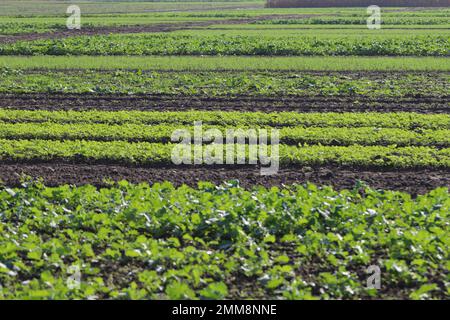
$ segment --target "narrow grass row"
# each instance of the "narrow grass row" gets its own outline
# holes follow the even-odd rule
[[[356,70],[365,71],[450,71],[450,59],[439,57],[359,57],[355,56],[349,57],[266,57],[260,56],[256,57],[246,56],[113,56],[25,56],[0,56],[0,67],[4,67],[16,69],[33,69],[37,70],[60,69],[90,69],[107,70],[118,69],[139,70],[196,71],[219,70],[251,70],[260,71],[268,70],[281,71],[352,71]]]
[[[60,124],[49,122],[45,123],[22,123],[16,124],[0,123],[0,139],[33,139],[66,140],[114,141],[119,140],[139,142],[160,142],[165,143],[170,142],[173,134],[178,130],[183,130],[191,133],[193,140],[194,132],[194,126],[184,126],[172,124],[147,125],[137,124],[112,125],[106,124]],[[282,143],[291,145],[304,144],[340,145],[347,146],[356,144],[368,146],[373,145],[422,146],[450,147],[450,130],[438,130],[420,129],[413,131],[395,128],[378,128],[370,127],[348,128],[284,127],[279,130],[280,139]],[[262,129],[270,133],[274,127],[231,127],[202,125],[201,129],[205,135],[208,130],[214,129],[225,137],[228,130],[236,133],[237,129],[243,130],[245,135],[251,137],[258,137]],[[215,143],[223,143],[224,138],[219,140],[215,139]]]
[[[188,150],[180,148],[181,144],[165,144],[141,142],[133,143],[121,141],[105,142],[75,140],[74,141],[28,140],[8,140],[0,139],[0,161],[61,161],[78,162],[82,161],[96,163],[101,162],[144,165],[172,165],[172,155],[175,149],[178,155],[193,159],[194,154]],[[376,167],[403,168],[419,168],[423,167],[442,168],[450,168],[450,148],[439,149],[428,147],[365,146],[355,145],[346,147],[340,146],[295,146],[279,145],[279,156],[281,165],[320,165],[331,164],[343,166]],[[213,161],[207,164],[220,164],[225,163],[227,149],[225,145],[209,145],[201,152],[204,156],[209,155]],[[250,159],[247,153],[246,160]],[[229,146],[231,150],[236,148]],[[269,152],[273,149],[269,146]],[[233,157],[237,154],[233,152]]]
[[[360,113],[314,113],[280,112],[273,113],[257,112],[194,111],[165,112],[153,111],[100,111],[96,110],[82,111],[61,111],[0,109],[0,120],[3,124],[12,123],[49,123],[71,124],[145,125],[168,124],[177,124],[181,126],[191,125],[196,121],[200,121],[205,124],[214,125],[243,126],[263,126],[286,127],[292,126],[311,127],[347,127],[352,128],[363,127],[386,128],[396,128],[408,130],[425,129],[450,129],[450,114],[425,114],[401,112],[395,113],[378,113],[374,112]]]
[[[274,24],[280,24],[284,25],[286,24],[319,25],[367,25],[367,16],[351,17],[345,16],[347,17],[320,17],[304,19],[269,19],[252,22],[255,24],[265,24],[269,25]],[[383,25],[443,25],[448,24],[448,16],[436,17],[437,16],[429,17],[425,17],[421,16],[417,17],[413,16],[404,17],[394,16],[383,16],[380,23]]]

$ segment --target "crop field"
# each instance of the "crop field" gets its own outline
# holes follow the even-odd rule
[[[368,29],[366,8],[266,8],[264,1],[79,1],[81,29],[66,27],[68,1],[6,0],[0,6],[0,299],[450,299],[450,8],[381,8],[380,29]],[[379,270],[380,287],[369,286],[372,270]]]

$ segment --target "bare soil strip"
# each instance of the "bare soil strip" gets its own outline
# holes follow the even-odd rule
[[[194,21],[174,23],[167,23],[144,25],[120,26],[110,26],[82,28],[79,30],[61,30],[52,32],[36,33],[21,34],[9,36],[0,36],[0,44],[13,43],[19,41],[30,41],[44,39],[59,39],[74,36],[89,35],[87,36],[98,35],[117,34],[121,33],[125,34],[130,33],[146,33],[169,32],[180,30],[186,30],[205,27],[213,25],[230,24],[246,24],[262,20],[281,19],[300,19],[313,17],[317,17],[319,15],[309,14],[305,14],[301,15],[268,15],[251,18],[213,20],[203,21]],[[323,14],[327,16],[331,14]]]
[[[0,168],[0,180],[4,184],[10,186],[16,186],[20,184],[20,177],[24,175],[36,178],[42,178],[45,184],[49,186],[54,186],[65,184],[81,185],[90,184],[97,186],[108,186],[107,180],[119,181],[124,180],[134,183],[145,182],[150,183],[169,181],[178,186],[182,184],[196,186],[199,181],[209,181],[216,184],[231,180],[238,179],[243,187],[251,187],[255,185],[262,185],[267,187],[311,182],[320,185],[330,185],[338,189],[352,189],[358,181],[363,181],[375,188],[404,191],[414,195],[423,194],[438,187],[450,187],[450,170],[384,170],[349,168],[329,167],[314,168],[310,167],[293,167],[281,168],[277,175],[269,176],[261,176],[258,168],[246,166],[219,166],[181,167],[177,166],[157,167],[138,167],[110,165],[67,164],[63,163],[11,164],[1,163]]]
[[[145,95],[135,96],[113,95],[73,94],[0,94],[0,108],[28,110],[102,110],[113,111],[126,110],[159,111],[215,110],[226,111],[258,111],[269,112],[286,111],[309,112],[407,112],[430,113],[450,113],[450,96],[444,97],[406,97],[402,98],[392,97],[371,98],[360,96],[318,96],[314,97],[302,96],[281,96],[277,97],[253,96],[221,97],[167,95]]]

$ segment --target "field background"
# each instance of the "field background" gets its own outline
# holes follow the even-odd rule
[[[366,8],[266,8],[263,1],[6,1],[0,2],[0,299],[449,299],[449,283],[450,142],[450,8],[382,8],[382,29],[368,30]],[[201,121],[204,129],[216,129],[223,134],[227,129],[280,130],[280,170],[274,176],[260,176],[263,163],[174,165],[170,155],[177,142],[170,139],[175,130],[183,129],[192,134],[194,121]],[[66,29],[68,3],[81,6],[81,30]],[[377,265],[382,273],[381,289],[367,288],[368,266]],[[75,268],[80,274],[78,287],[68,285]]]

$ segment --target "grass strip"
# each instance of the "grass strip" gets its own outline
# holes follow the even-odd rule
[[[269,19],[252,22],[255,24],[264,24],[273,25],[279,24],[284,25],[295,24],[318,25],[363,25],[367,27],[367,16],[351,17],[319,17],[304,19]],[[449,23],[448,17],[443,16],[441,17],[431,16],[427,17],[421,16],[417,17],[411,16],[406,17],[392,16],[387,16],[383,15],[381,22],[381,26],[388,25],[445,25]]]
[[[257,70],[261,71],[269,70],[306,71],[450,71],[450,58],[428,57],[263,57],[235,57],[227,56],[223,57],[175,56],[116,56],[112,57],[72,56],[65,57],[55,56],[0,56],[0,67],[19,69],[88,69],[111,70],[115,69],[138,70],[200,71],[211,70]]]

